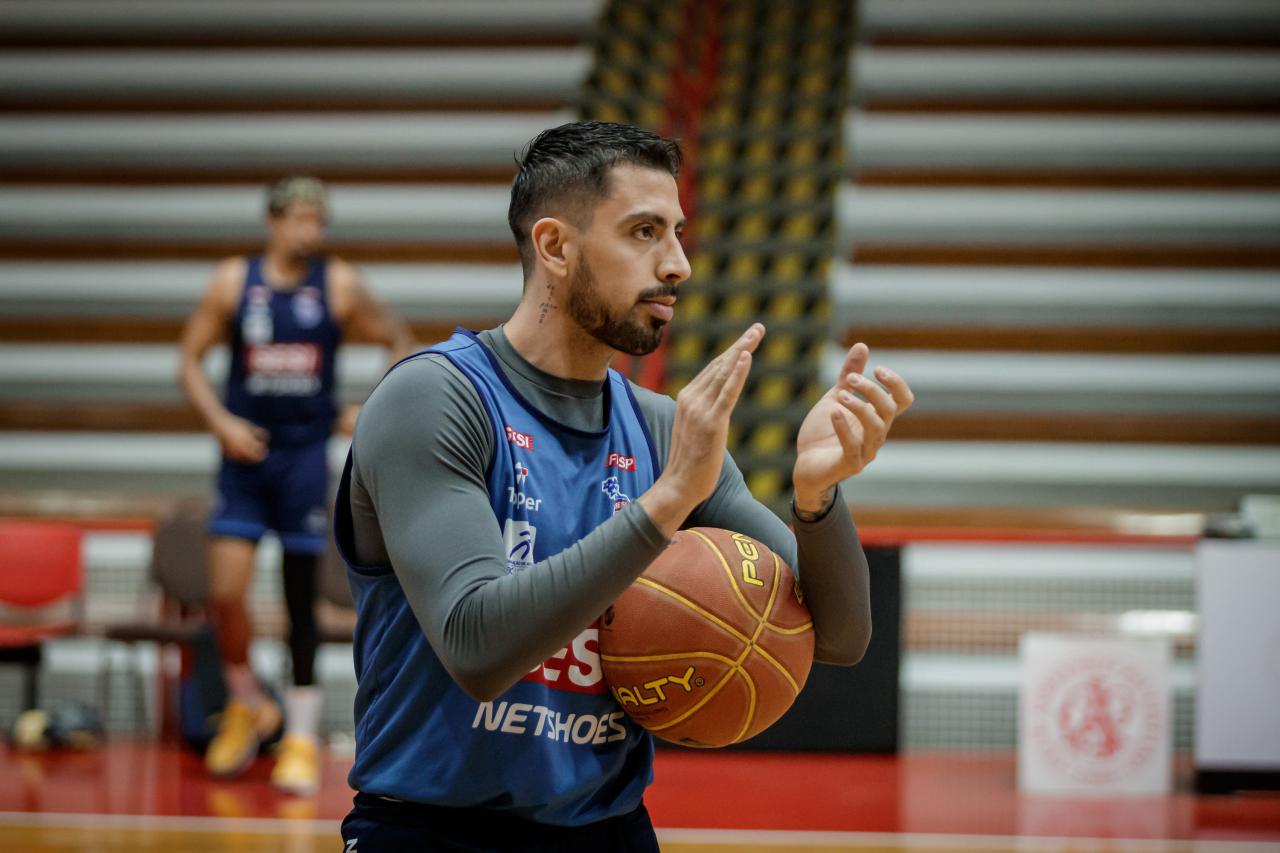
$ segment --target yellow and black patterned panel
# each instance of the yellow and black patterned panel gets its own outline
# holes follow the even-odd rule
[[[697,185],[695,274],[682,296],[668,355],[668,392],[674,393],[754,319],[769,329],[734,419],[732,450],[756,496],[782,514],[789,499],[795,435],[805,414],[823,390],[819,378],[820,358],[831,335],[827,282],[834,245],[834,195],[843,164],[842,118],[847,98],[847,58],[853,35],[852,3],[818,1],[778,3],[760,1],[725,3],[719,30],[720,56],[714,96],[701,119]]]
[[[666,124],[667,101],[672,82],[671,67],[677,52],[677,36],[684,17],[682,3],[653,2],[610,2],[605,4],[593,43],[593,67],[584,84],[579,109],[582,118],[625,123],[660,131]]]
[[[842,119],[847,97],[847,61],[854,30],[853,3],[828,0],[709,2],[607,4],[596,41],[595,67],[583,93],[584,117],[631,122],[682,137],[693,182],[684,203],[691,216],[689,239],[694,276],[684,288],[664,356],[665,391],[673,395],[750,323],[760,319],[769,329],[730,430],[731,449],[755,495],[782,515],[789,499],[795,435],[804,415],[823,390],[819,379],[820,358],[831,335],[827,282],[834,246],[834,194],[843,164]]]

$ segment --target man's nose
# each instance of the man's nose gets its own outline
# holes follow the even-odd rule
[[[683,247],[679,241],[673,238],[671,249],[664,258],[659,269],[659,278],[671,284],[678,284],[688,279],[691,275],[691,267]]]

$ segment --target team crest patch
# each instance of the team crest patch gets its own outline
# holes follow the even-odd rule
[[[602,481],[601,486],[603,493],[612,501],[614,513],[620,512],[622,508],[631,501],[630,497],[621,491],[619,479],[616,475]]]
[[[317,327],[323,318],[323,308],[316,289],[311,287],[305,287],[298,291],[291,300],[291,306],[295,321],[300,327],[307,328]]]

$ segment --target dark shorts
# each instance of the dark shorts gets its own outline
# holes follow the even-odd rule
[[[213,535],[234,537],[257,542],[266,530],[274,530],[279,535],[283,550],[289,553],[318,554],[325,550],[328,519],[326,511],[328,488],[326,440],[293,447],[273,448],[263,463],[245,464],[224,458],[217,482],[217,496],[208,531]]]
[[[342,837],[348,848],[361,853],[380,853],[394,851],[445,851],[449,853],[477,853],[493,851],[519,851],[523,853],[659,853],[658,842],[648,814],[643,804],[630,813],[583,826],[563,827],[535,823],[500,812],[482,809],[453,809],[414,803],[396,803],[362,793],[355,796],[353,809],[342,823]]]

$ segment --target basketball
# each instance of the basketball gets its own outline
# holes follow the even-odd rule
[[[811,618],[791,569],[765,545],[743,534],[717,528],[695,528],[678,532],[672,543],[601,618],[599,640],[604,675],[614,697],[633,720],[660,738],[690,747],[720,747],[744,741],[768,728],[791,706],[806,680],[813,661],[814,637]]]

